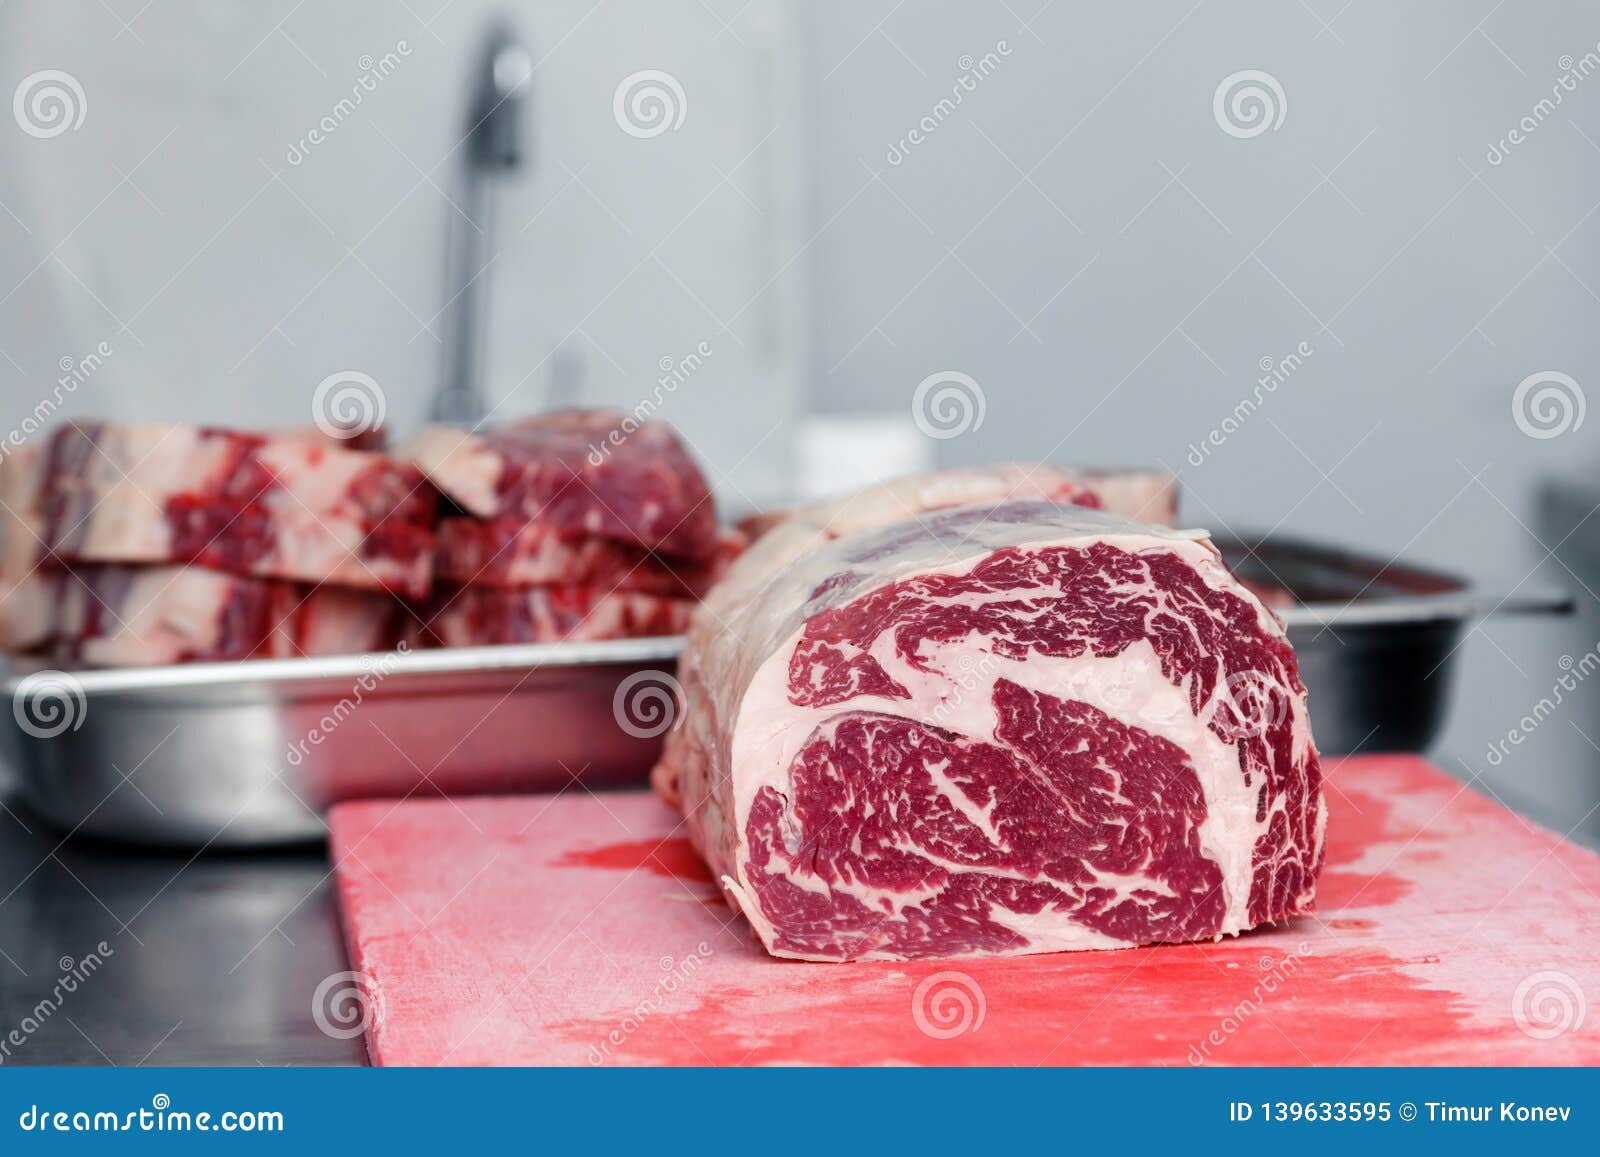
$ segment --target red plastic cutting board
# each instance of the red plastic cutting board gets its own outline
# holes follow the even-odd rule
[[[332,848],[353,967],[371,987],[370,1055],[380,1064],[755,1064],[774,1063],[1191,1064],[1560,1064],[1600,1062],[1600,967],[1600,857],[1537,827],[1416,758],[1368,757],[1329,764],[1328,854],[1315,917],[1216,943],[973,961],[834,965],[770,959],[724,905],[665,807],[644,793],[342,804],[334,811]]]

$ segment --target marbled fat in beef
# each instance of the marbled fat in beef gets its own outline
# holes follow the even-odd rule
[[[695,618],[680,669],[687,705],[655,775],[659,789],[683,810],[692,841],[771,953],[810,959],[894,959],[1024,953],[1216,938],[1306,911],[1313,901],[1325,826],[1318,762],[1294,656],[1278,619],[1229,574],[1207,538],[1034,498],[944,509],[905,521],[863,525],[830,537],[828,510],[773,529],[738,560]]]

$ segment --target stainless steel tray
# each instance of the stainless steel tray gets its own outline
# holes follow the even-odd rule
[[[1489,615],[1571,613],[1574,603],[1567,593],[1535,592],[1499,597],[1478,593],[1466,579],[1445,572],[1291,538],[1214,535],[1213,539],[1235,574],[1256,588],[1282,592],[1293,604],[1274,608],[1285,622],[1310,699],[1311,726],[1320,752],[1331,755],[1370,751],[1422,752],[1433,744],[1446,719],[1461,635],[1470,624]]]
[[[673,672],[682,639],[660,638],[589,643],[498,646],[356,656],[44,674],[15,669],[2,684],[14,718],[1,728],[22,796],[33,809],[65,831],[130,842],[201,847],[260,846],[321,838],[326,806],[347,798],[549,790],[642,783],[672,718]]]

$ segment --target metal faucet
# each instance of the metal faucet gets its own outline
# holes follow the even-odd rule
[[[457,180],[459,195],[450,211],[446,256],[447,300],[443,376],[430,411],[434,421],[471,427],[485,418],[488,408],[482,382],[487,321],[487,270],[493,259],[494,179],[519,170],[525,159],[523,120],[533,73],[533,58],[508,23],[491,27],[473,72],[463,161]]]

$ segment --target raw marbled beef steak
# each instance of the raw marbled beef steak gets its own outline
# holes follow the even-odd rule
[[[883,502],[836,507],[832,534],[827,511],[773,528],[736,562],[695,618],[680,668],[687,704],[655,775],[659,790],[682,809],[690,836],[728,896],[774,955],[823,960],[999,955],[1216,938],[1308,910],[1322,858],[1324,821],[1319,767],[1294,656],[1276,617],[1228,574],[1204,533],[1171,531],[1037,499],[945,509],[877,526],[860,513]]]

